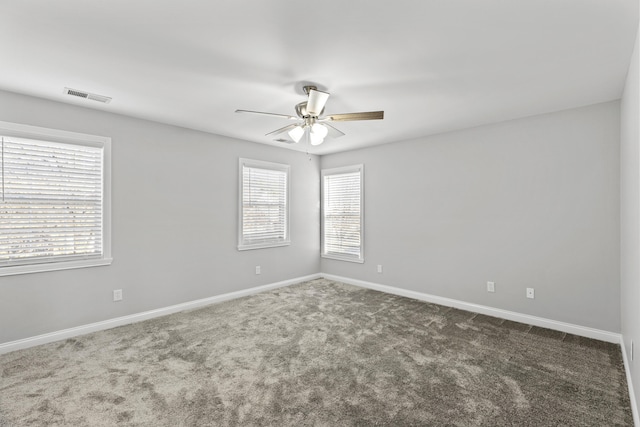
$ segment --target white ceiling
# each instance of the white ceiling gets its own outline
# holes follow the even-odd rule
[[[257,142],[306,151],[308,147],[274,142],[263,134],[288,124],[284,119],[233,113],[238,108],[294,115],[294,105],[305,99],[301,89],[303,82],[312,82],[331,93],[325,113],[385,110],[385,120],[338,123],[334,125],[348,134],[308,151],[323,154],[401,140],[617,99],[621,96],[638,23],[638,0],[349,0],[325,0],[318,2],[282,0],[107,0],[5,0],[0,3],[0,89],[12,91]],[[113,97],[107,105],[62,94],[64,86]]]

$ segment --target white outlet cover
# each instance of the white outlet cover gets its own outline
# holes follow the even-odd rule
[[[114,290],[113,293],[113,301],[121,301],[123,297],[121,288],[120,290]]]
[[[495,292],[495,282],[487,282],[487,292]]]
[[[378,265],[377,267],[377,271],[378,273],[382,273],[383,271],[383,267],[382,265]]]
[[[257,275],[261,274],[261,268],[260,266],[256,266],[255,269],[255,274]]]
[[[534,288],[527,288],[526,291],[526,297],[532,299],[536,298],[535,297],[535,293]]]

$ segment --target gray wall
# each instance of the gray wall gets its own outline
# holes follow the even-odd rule
[[[321,168],[329,168],[361,163],[365,165],[365,224],[364,265],[322,258],[322,272],[470,302],[613,332],[620,332],[619,249],[619,105],[617,101],[408,141],[321,157]],[[524,298],[526,287],[535,287],[535,300]],[[486,281],[496,281],[496,293],[486,293]],[[376,273],[376,264],[383,264],[383,274]]]
[[[638,364],[638,359],[640,340],[640,181],[640,126],[639,122],[640,110],[640,93],[639,76],[640,72],[639,41],[637,37],[621,104],[621,172],[620,176],[621,190],[621,313],[622,333],[630,369],[633,384],[636,389],[636,405],[640,407],[640,375],[640,368]],[[634,342],[635,360],[630,361],[631,342]]]
[[[113,137],[113,266],[0,278],[0,326],[0,343],[170,305],[306,275],[320,271],[611,331],[620,332],[620,188],[620,115],[618,101],[398,143],[310,159],[305,154],[0,91],[0,120]],[[292,164],[292,246],[241,252],[236,248],[238,156]],[[318,259],[319,236],[319,164],[326,168],[365,163],[365,264]],[[111,302],[111,290],[122,287],[125,301]],[[496,281],[496,294],[485,292],[487,280]],[[526,287],[536,288],[535,301],[524,297]],[[261,265],[263,275],[255,276],[254,266]],[[376,264],[384,265],[383,274],[376,274]]]
[[[0,92],[0,120],[112,137],[112,249],[114,261],[111,266],[0,277],[0,343],[252,287],[316,273],[319,269],[318,249],[319,245],[319,159],[299,152],[252,143],[5,92]],[[237,246],[238,157],[291,164],[291,246],[239,252]],[[112,303],[112,289],[123,289],[124,301]],[[255,275],[255,265],[261,265],[262,275]]]

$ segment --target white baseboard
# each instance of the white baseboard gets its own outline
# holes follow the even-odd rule
[[[505,319],[574,334],[617,344],[622,342],[620,334],[528,315],[428,294],[350,278],[328,274],[319,273],[274,283],[184,303],[89,324],[36,336],[0,344],[0,354],[73,337],[166,315],[238,298],[322,277],[332,280],[379,291],[443,305]]]
[[[620,342],[625,370],[630,400],[634,423],[635,427],[640,427],[640,415],[638,411],[637,401],[635,395],[631,374],[630,366],[624,341],[624,337],[623,336]]]
[[[189,310],[262,292],[322,277],[319,273],[283,281],[251,288],[215,296],[143,312],[98,322],[27,338],[0,344],[0,354],[8,353],[14,351],[61,340],[85,334],[108,329],[158,317],[178,312]]]
[[[321,276],[327,279],[383,292],[420,300],[482,314],[564,332],[612,343],[619,344],[621,341],[621,334],[582,326],[529,315],[495,308],[443,297],[428,294],[360,280],[328,274],[321,274]]]

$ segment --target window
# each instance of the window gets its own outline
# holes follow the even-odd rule
[[[321,253],[323,257],[355,262],[364,262],[363,251],[363,164],[342,168],[322,170],[322,249]]]
[[[290,167],[286,165],[240,158],[240,172],[239,241],[238,250],[244,250],[289,245],[290,241],[289,234],[288,191],[289,171]]]
[[[0,122],[0,275],[16,274],[93,266],[110,264],[110,222],[109,209],[110,195],[109,174],[110,138],[94,136],[37,127]]]

